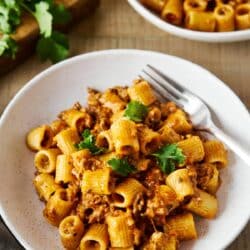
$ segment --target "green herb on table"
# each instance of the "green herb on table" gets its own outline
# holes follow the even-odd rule
[[[127,106],[125,111],[124,116],[136,122],[142,122],[144,118],[145,118],[148,112],[148,108],[144,105],[141,103],[137,101],[131,101]]]
[[[176,164],[183,164],[185,160],[185,157],[180,148],[175,144],[170,144],[164,146],[152,155],[156,157],[158,163],[161,170],[166,174],[168,174],[174,171],[175,169]]]
[[[9,40],[14,33],[16,28],[21,22],[21,16],[23,12],[28,12],[33,15],[37,22],[40,30],[40,38],[37,44],[37,48],[36,50],[39,56],[43,60],[50,59],[54,63],[62,60],[68,57],[69,53],[69,46],[67,38],[61,33],[53,30],[53,24],[64,24],[70,21],[71,16],[69,12],[65,8],[62,4],[57,4],[50,0],[3,0],[0,4],[0,31],[3,35],[0,39],[0,55],[11,55],[13,59],[18,49],[12,49],[18,46],[16,44],[14,45],[15,41],[12,39],[10,44],[10,39],[6,44],[6,35],[9,35]],[[44,47],[49,46],[49,49]]]
[[[16,43],[9,35],[5,34],[0,40],[0,56],[4,55],[9,56],[14,59],[18,48]]]
[[[128,176],[130,173],[134,173],[136,170],[136,168],[130,164],[129,163],[126,159],[113,158],[109,160],[108,163],[111,166],[112,170],[113,170],[119,174],[124,177]]]
[[[76,144],[77,149],[81,150],[82,149],[89,149],[89,150],[92,154],[97,155],[102,153],[105,152],[105,148],[100,148],[96,146],[95,142],[95,138],[91,133],[89,129],[85,129],[82,135],[83,140]]]

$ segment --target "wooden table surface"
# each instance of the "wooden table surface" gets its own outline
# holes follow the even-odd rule
[[[185,40],[165,33],[147,22],[134,11],[125,0],[101,0],[101,5],[94,15],[83,21],[73,29],[69,36],[70,36],[72,55],[99,50],[119,48],[128,48],[150,50],[158,51],[184,58],[203,66],[215,74],[229,86],[233,89],[250,110],[250,87],[249,83],[250,75],[250,41],[224,44],[211,44]],[[6,75],[0,78],[0,114],[17,91],[23,86],[35,75],[50,66],[50,63],[40,63],[36,56],[33,56],[13,71]],[[231,250],[250,250],[250,222],[247,227],[228,249]],[[5,230],[0,224],[0,241],[4,238],[4,242],[0,243],[0,249],[19,249]]]

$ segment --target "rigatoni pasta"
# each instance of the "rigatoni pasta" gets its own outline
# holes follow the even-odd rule
[[[62,112],[58,119],[47,125],[43,125],[32,130],[27,136],[27,144],[31,150],[36,151],[34,162],[36,173],[33,183],[40,199],[45,203],[43,214],[49,223],[59,228],[59,234],[64,248],[70,250],[132,250],[136,249],[149,250],[177,250],[180,241],[196,239],[197,235],[193,214],[210,219],[215,218],[218,211],[218,202],[215,195],[220,185],[220,170],[228,164],[227,153],[222,143],[214,139],[209,140],[201,135],[193,126],[188,114],[172,102],[161,103],[156,97],[149,83],[142,79],[138,79],[129,87],[115,87],[107,90],[103,93],[89,89],[88,108],[84,108],[78,103],[71,108]],[[166,6],[163,0],[145,1],[153,9],[161,9],[165,14],[183,7],[175,4],[175,0],[171,0]],[[204,4],[203,0],[187,0],[189,5],[198,3],[197,12],[204,13],[199,8]],[[186,7],[185,12],[189,12]]]
[[[188,29],[193,30],[207,32],[227,32],[237,30],[250,29],[250,23],[249,19],[250,13],[250,4],[248,0],[231,0],[227,1],[219,0],[186,0],[182,1],[178,0],[167,0],[163,1],[149,0],[141,0],[142,4],[156,12],[165,21],[174,25],[181,26]]]
[[[103,224],[92,224],[86,233],[83,237],[80,243],[80,250],[105,250],[107,249],[109,240],[108,239],[108,235],[107,226]]]
[[[70,215],[72,216],[68,216],[62,220],[59,226],[59,232],[60,236],[63,246],[67,249],[76,249],[79,245],[81,240],[84,233],[84,225],[83,223],[79,217],[75,215]]]

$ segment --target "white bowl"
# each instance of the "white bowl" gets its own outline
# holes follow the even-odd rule
[[[120,84],[130,84],[145,65],[149,63],[167,72],[173,78],[185,85],[206,101],[213,111],[217,122],[227,133],[236,138],[244,146],[249,150],[250,146],[249,138],[250,118],[245,107],[234,93],[216,77],[201,67],[179,58],[149,51],[125,50],[109,50],[82,55],[60,63],[43,72],[30,81],[14,98],[6,109],[0,121],[0,136],[1,140],[0,161],[0,213],[7,225],[25,249],[46,250],[61,249],[57,229],[49,225],[42,216],[43,203],[39,201],[32,184],[34,173],[33,159],[34,154],[29,151],[25,144],[25,135],[33,127],[52,121],[60,111],[71,106],[77,101],[85,104],[88,86],[101,90]],[[206,250],[216,250],[225,248],[237,236],[247,223],[250,215],[250,168],[235,155],[229,151],[230,161],[229,167],[222,172],[222,184],[218,194],[220,207],[218,217],[214,220],[198,219],[197,223],[199,239],[195,241],[183,242],[181,249]]]
[[[167,32],[180,37],[192,40],[194,40],[206,42],[233,42],[238,41],[249,40],[250,38],[250,29],[237,31],[225,32],[206,32],[194,31],[183,28],[170,24],[163,20],[157,15],[148,9],[140,3],[140,0],[128,0],[128,1],[133,8],[142,16],[147,20],[159,28]]]

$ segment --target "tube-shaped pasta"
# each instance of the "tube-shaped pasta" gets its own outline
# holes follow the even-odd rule
[[[96,138],[96,144],[98,147],[102,147],[107,149],[107,152],[110,152],[114,150],[114,144],[112,138],[111,131],[109,130],[105,130],[107,131],[103,131],[98,134]]]
[[[54,136],[58,134],[60,132],[68,127],[65,121],[64,121],[60,119],[61,120],[54,120],[50,125],[51,128],[53,132]]]
[[[137,194],[141,193],[141,192],[145,191],[145,189],[143,185],[135,179],[131,178],[128,178],[116,187],[112,195],[114,201],[114,205],[118,207],[129,207],[133,202]]]
[[[139,152],[139,144],[137,134],[137,130],[136,125],[133,121],[126,119],[121,119],[114,122],[111,127],[111,132],[113,140],[115,144],[115,149],[117,154],[126,155],[135,154]]]
[[[34,164],[39,173],[52,173],[55,171],[56,167],[56,161],[57,157],[60,153],[60,151],[59,149],[51,148],[52,149],[41,150],[36,153],[34,160]]]
[[[142,4],[143,4],[149,8],[159,13],[161,12],[165,4],[166,0],[140,0]]]
[[[140,126],[139,124],[138,129],[138,135],[140,147],[140,151],[144,154],[149,154],[155,151],[159,148],[160,144],[160,134],[150,129],[146,126]]]
[[[117,120],[122,119],[120,118],[124,117],[125,109],[124,110],[114,113],[113,114],[111,117],[111,123],[115,122]]]
[[[166,224],[164,226],[164,232],[171,235],[172,234],[177,236],[177,239],[182,240],[188,240],[195,239],[197,238],[197,234],[194,221],[193,215],[190,213],[183,213],[185,214],[181,214],[177,215],[167,218]]]
[[[227,156],[227,152],[224,146],[220,141],[214,140],[209,140],[211,141],[206,141],[204,144],[205,158],[205,162],[212,163],[216,163],[219,168],[222,168],[227,166],[228,161]]]
[[[98,169],[94,171],[92,171],[88,170],[84,171],[83,178],[81,184],[81,189],[83,193],[86,193],[88,191],[92,191],[93,193],[102,194],[110,194],[110,175],[111,171],[109,167],[102,169]]]
[[[205,163],[202,164],[195,167],[194,167],[197,174],[197,186],[201,188],[203,190],[208,192],[209,193],[214,195],[219,187],[220,183],[219,172],[215,164]]]
[[[84,149],[77,151],[71,154],[72,162],[73,162],[73,166],[78,170],[82,170],[84,168],[84,164],[85,160],[90,158],[91,156],[91,154],[89,150],[87,149]]]
[[[238,2],[243,0],[215,0],[216,6],[223,5],[231,5],[229,6],[235,7],[236,4],[238,4],[240,3]],[[247,0],[245,0],[242,1],[246,1]]]
[[[121,248],[134,246],[133,245],[133,231],[130,225],[129,224],[129,220],[131,220],[130,215],[129,217],[127,213],[122,212],[117,216],[108,215],[106,219],[106,222],[108,226],[108,231],[110,239],[111,246],[114,247],[121,247]]]
[[[137,80],[134,85],[128,88],[128,93],[131,100],[134,100],[139,102],[147,106],[153,103],[156,99],[155,95],[154,95],[153,91],[150,86],[149,83],[144,80]]]
[[[174,130],[178,133],[187,133],[191,131],[192,127],[192,126],[187,119],[187,117],[185,113],[180,109],[177,109],[175,112],[171,113],[168,117],[164,122],[164,125],[166,125],[173,129]]]
[[[114,152],[110,152],[110,153],[103,154],[99,156],[98,155],[98,159],[102,161],[104,163],[106,163],[113,158],[116,158],[117,156],[118,155]]]
[[[168,0],[165,5],[162,11],[161,15],[163,19],[170,23],[175,25],[179,25],[182,23],[183,11],[183,5],[182,0]]]
[[[157,188],[157,192],[158,190],[161,197],[164,201],[165,204],[169,205],[170,208],[170,206],[172,207],[168,210],[171,210],[179,205],[179,202],[177,200],[177,196],[175,192],[170,186],[166,185],[160,185],[158,189]]]
[[[209,12],[201,12],[195,11],[191,11],[186,14],[185,22],[185,26],[187,29],[196,30],[200,31],[211,32],[215,31],[216,23],[215,17],[214,17],[213,13]]]
[[[65,217],[61,222],[59,226],[59,232],[62,244],[67,249],[77,249],[77,248],[79,245],[84,232],[84,225],[80,218],[78,216],[74,215],[70,215],[70,216]]]
[[[207,6],[207,3],[209,3],[205,0],[184,0],[184,5],[183,3],[184,11],[187,13],[191,11],[201,11],[201,12],[206,10]]]
[[[36,176],[33,181],[35,187],[40,199],[47,201],[48,201],[50,197],[56,190],[60,188],[61,187],[57,184],[56,184],[54,179],[52,175],[45,173],[43,173]]]
[[[74,181],[74,176],[73,178],[72,171],[73,167],[72,160],[70,155],[60,155],[57,157],[56,166],[56,171],[55,178],[55,182],[59,184],[62,183],[66,184],[67,183]]]
[[[173,143],[177,142],[181,140],[181,136],[175,132],[175,130],[167,125],[166,123],[163,127],[161,127],[159,131],[158,131],[160,135],[160,139],[163,144],[169,143]]]
[[[202,161],[205,155],[203,144],[199,136],[192,136],[188,138],[177,143],[178,147],[182,149],[183,152],[186,157],[186,163],[192,163]]]
[[[197,188],[195,196],[191,199],[189,203],[185,205],[185,209],[186,209],[202,217],[209,219],[211,219],[215,217],[217,213],[218,209],[218,203],[216,198],[210,194],[207,193]]]
[[[68,192],[64,189],[60,188],[61,189],[57,189],[55,193],[50,197],[43,212],[44,216],[48,221],[51,224],[55,226],[59,226],[60,222],[69,214],[74,204],[74,200],[70,197]]]
[[[58,147],[63,153],[64,154],[68,155],[78,150],[77,149],[75,146],[76,143],[79,142],[80,139],[76,130],[71,128],[67,128],[69,129],[66,129],[57,134],[54,138],[56,142]]]
[[[28,134],[26,140],[28,147],[32,150],[36,151],[44,149],[47,149],[52,145],[53,141],[53,132],[51,128],[47,125],[42,125],[42,126],[32,129]]]
[[[169,175],[167,176],[166,180],[166,184],[170,186],[175,192],[179,201],[183,201],[185,197],[190,196],[194,194],[194,190],[193,185],[189,177],[187,169],[180,169],[173,172]]]
[[[250,0],[236,0],[236,4],[238,5],[243,4],[250,3]]]
[[[121,99],[117,93],[112,90],[114,89],[109,89],[105,92],[104,92],[100,99],[100,101],[103,105],[103,106],[108,108],[112,110],[113,112],[114,113],[118,112],[126,108],[126,103]]]
[[[250,28],[250,3],[245,3],[247,4],[241,4],[236,7],[235,16],[236,28],[240,30],[246,29]]]
[[[220,32],[231,31],[232,31],[235,29],[234,20],[234,10],[232,6],[228,5],[218,5],[214,10],[214,15],[216,19],[216,30]]]
[[[165,233],[159,232],[154,232],[151,236],[149,240],[142,248],[144,250],[176,250],[177,248],[177,238],[173,235],[169,235]]]
[[[82,239],[80,245],[80,250],[107,250],[108,246],[108,235],[107,226],[104,224],[92,224]]]
[[[85,128],[90,128],[92,124],[92,118],[87,112],[83,112],[75,109],[68,109],[70,110],[63,111],[61,114],[61,119],[65,121],[70,127],[78,131],[78,132],[82,132]]]
[[[217,191],[219,187],[220,183],[219,172],[216,166],[214,165],[212,165],[213,172],[212,176],[208,182],[206,186],[206,190],[211,194],[215,194]]]

